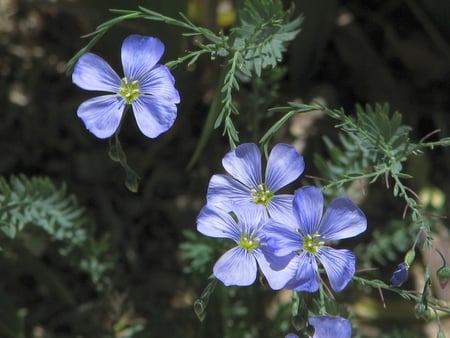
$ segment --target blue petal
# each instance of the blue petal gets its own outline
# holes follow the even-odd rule
[[[319,289],[320,281],[317,263],[314,256],[308,253],[303,252],[299,255],[293,258],[292,263],[296,265],[297,268],[295,276],[286,284],[285,288],[289,289],[293,289],[297,291],[315,292]]]
[[[406,265],[407,264],[403,262],[398,265],[398,269],[394,272],[392,277],[391,278],[391,283],[395,286],[400,287],[408,278],[408,266]]]
[[[114,134],[120,123],[125,105],[124,101],[115,95],[106,95],[102,96],[98,96],[83,102],[79,107],[76,114],[82,119],[87,129],[99,138],[107,138]]]
[[[255,205],[249,208],[244,206],[244,207],[238,204],[234,204],[232,211],[237,216],[239,226],[244,229],[246,233],[250,234],[254,234],[258,232],[262,227],[264,222],[267,218],[267,214],[264,207],[260,205]]]
[[[294,220],[294,224],[296,224],[295,218],[293,218],[293,209],[292,205],[293,199],[293,195],[282,194],[284,195],[277,195],[273,196],[269,203],[267,205],[267,210],[271,218],[278,220],[284,220],[286,215],[289,215]]]
[[[259,249],[254,251],[254,255],[270,287],[274,290],[278,290],[284,287],[288,281],[292,279],[295,274],[296,270],[296,265],[293,263],[289,264],[292,260],[295,254],[282,257],[275,256],[268,247],[262,245]]]
[[[122,45],[121,56],[123,67],[125,77],[130,81],[139,80],[143,79],[155,66],[161,58],[165,49],[164,45],[159,39],[152,37],[137,35],[130,35],[124,40]]]
[[[233,203],[243,205],[255,204],[251,195],[249,188],[245,186],[241,183],[233,178],[226,175],[217,174],[212,176],[209,183],[207,191],[207,199],[208,203],[217,204],[225,204],[229,205]]]
[[[291,333],[288,334],[284,337],[287,338],[299,338],[299,336],[295,334]]]
[[[174,78],[167,67],[163,65],[158,65],[139,80],[140,89],[143,94],[152,95],[171,103],[176,104],[180,102],[180,98],[179,93],[174,86],[175,81]]]
[[[347,285],[354,275],[355,273],[355,255],[349,250],[337,250],[330,247],[325,246],[320,249],[317,255],[318,258],[324,267],[328,277],[331,287],[335,291],[342,291]]]
[[[140,95],[132,104],[135,118],[140,131],[146,136],[150,138],[154,138],[166,131],[173,125],[177,115],[177,108],[175,104],[154,96],[150,96]]]
[[[201,233],[207,236],[217,238],[227,238],[232,239],[236,242],[238,242],[240,238],[241,234],[241,228],[236,222],[231,215],[223,210],[207,205],[200,212],[197,218],[197,230]]]
[[[267,244],[273,251],[275,255],[280,256],[285,256],[300,251],[303,246],[303,239],[301,235],[292,227],[288,225],[282,224],[277,222],[272,219],[269,219],[264,226],[263,230],[266,240]]]
[[[261,153],[257,145],[253,143],[244,143],[234,149],[226,154],[222,161],[223,166],[228,173],[243,184],[250,188],[255,188],[262,183],[261,164]]]
[[[320,189],[312,186],[308,186],[295,190],[293,205],[294,213],[297,219],[299,227],[304,235],[310,235],[315,234],[318,230],[323,211],[324,198]]]
[[[340,197],[333,200],[329,205],[322,220],[319,232],[326,241],[338,240],[355,236],[366,230],[367,226],[367,221],[364,214],[354,202],[347,198],[343,197]]]
[[[295,148],[287,144],[277,144],[272,150],[269,156],[267,164],[266,177],[265,181],[269,190],[273,192],[277,191],[283,187],[297,179],[303,172],[305,166],[303,158],[300,154],[298,154]]]
[[[213,273],[215,277],[223,282],[227,286],[246,286],[250,285],[255,281],[257,273],[257,266],[256,261],[252,254],[245,250],[239,247],[235,247],[223,254],[216,263],[213,269]]]
[[[103,58],[91,53],[86,53],[80,57],[74,68],[72,76],[72,82],[82,89],[89,90],[117,93],[118,92],[121,84],[121,80],[117,74]]]
[[[313,326],[315,330],[313,338],[351,338],[352,332],[352,326],[350,322],[346,319],[341,317],[325,315],[320,316],[313,316],[308,319],[309,323]]]

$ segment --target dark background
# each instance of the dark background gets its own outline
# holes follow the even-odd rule
[[[132,193],[125,189],[123,168],[108,158],[108,142],[96,138],[86,130],[76,115],[77,105],[94,94],[77,89],[66,72],[66,63],[88,40],[79,38],[112,17],[109,8],[134,9],[141,5],[173,17],[187,11],[188,3],[182,0],[154,1],[42,1],[0,0],[0,175],[20,174],[49,176],[57,184],[65,182],[96,225],[95,236],[108,235],[115,263],[108,274],[112,285],[103,291],[97,291],[89,280],[52,251],[59,243],[49,243],[33,262],[39,262],[56,276],[58,283],[71,292],[75,303],[65,302],[62,292],[46,287],[47,281],[25,267],[14,266],[0,257],[2,271],[12,277],[1,283],[1,299],[8,299],[15,311],[26,309],[24,325],[29,337],[108,337],[114,324],[146,324],[141,337],[193,337],[220,336],[224,320],[218,325],[219,309],[210,305],[205,323],[200,324],[192,310],[192,303],[206,285],[210,266],[202,273],[187,274],[179,246],[185,239],[181,231],[195,228],[195,218],[205,199],[207,183],[211,175],[222,171],[220,160],[229,147],[219,130],[214,132],[197,164],[189,171],[186,167],[194,151],[215,90],[220,61],[200,60],[194,69],[186,70],[183,65],[173,71],[181,98],[178,117],[173,128],[155,140],[144,138],[129,113],[121,133],[121,140],[130,165],[141,176],[139,193]],[[389,102],[392,109],[402,112],[404,121],[413,127],[412,136],[417,140],[437,128],[441,137],[449,135],[450,87],[450,3],[444,0],[364,1],[300,1],[297,7],[305,16],[303,31],[291,45],[282,65],[288,69],[280,85],[279,106],[298,98],[306,102],[319,95],[332,107],[343,107],[352,113],[355,103]],[[120,46],[124,37],[132,33],[158,36],[167,46],[162,62],[173,60],[192,47],[192,41],[175,28],[142,20],[127,21],[110,30],[92,50],[104,58],[120,73]],[[427,155],[421,169],[423,184],[437,186],[447,194],[450,190],[448,173],[450,166],[448,150],[439,149]],[[192,1],[197,23],[218,30],[214,20],[216,1]],[[321,131],[309,136],[319,142],[322,133],[335,133],[329,120]],[[286,132],[280,138],[288,142],[293,137]],[[315,175],[313,165],[307,167],[307,174]],[[243,134],[242,141],[255,141]]]

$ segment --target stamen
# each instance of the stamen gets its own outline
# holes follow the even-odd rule
[[[267,206],[271,199],[274,195],[274,193],[269,190],[265,184],[261,184],[256,187],[257,188],[251,189],[251,194],[253,198],[253,202],[256,204],[260,204],[266,206]]]
[[[303,246],[303,250],[315,255],[319,250],[325,243],[321,238],[320,234],[316,233],[312,235],[306,235],[304,238]]]
[[[118,94],[119,95],[125,100],[127,104],[130,104],[134,102],[141,94],[140,88],[138,80],[135,80],[131,82],[126,78],[124,77],[121,82],[121,85],[119,89]]]
[[[247,234],[243,234],[240,239],[239,242],[239,246],[243,248],[248,251],[251,251],[255,249],[259,246],[259,238],[255,237],[252,236]]]

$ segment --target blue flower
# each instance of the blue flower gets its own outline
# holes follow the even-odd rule
[[[309,322],[314,328],[314,335],[310,338],[351,338],[352,332],[352,327],[350,322],[346,319],[341,317],[325,315],[320,316],[313,316],[309,318]],[[287,335],[286,334],[285,338],[300,338],[295,334],[291,333]]]
[[[329,242],[355,236],[366,230],[367,224],[365,216],[355,203],[343,196],[332,200],[323,216],[324,198],[320,188],[309,186],[297,189],[294,196],[292,213],[283,215],[278,219],[269,219],[265,227],[265,231],[268,238],[268,245],[272,247],[275,255],[282,256],[296,253],[294,257],[283,271],[285,275],[293,274],[285,287],[299,291],[316,292],[319,287],[320,279],[317,260],[323,265],[327,274],[331,287],[335,291],[340,291],[344,289],[355,273],[355,255],[348,249],[337,250],[325,245]]]
[[[138,127],[146,137],[154,138],[168,130],[173,124],[176,118],[177,110],[176,104],[180,102],[179,94],[174,85],[175,80],[167,67],[158,63],[164,52],[164,45],[158,38],[136,35],[130,35],[122,42],[121,57],[125,77],[121,78],[104,59],[92,53],[83,54],[76,64],[72,76],[72,82],[82,89],[112,93],[95,97],[83,102],[79,107],[77,113],[84,123],[87,129],[99,138],[107,138],[113,135],[118,129],[126,106],[131,104]]]
[[[408,266],[405,262],[401,262],[403,263],[398,264],[398,268],[393,274],[391,278],[391,283],[395,286],[400,287],[408,278]]]
[[[285,144],[277,144],[272,150],[268,158],[264,182],[262,174],[261,153],[257,145],[253,143],[245,143],[240,145],[233,150],[226,154],[222,161],[223,167],[231,176],[219,174],[212,177],[209,183],[207,195],[208,204],[220,205],[231,210],[231,205],[236,204],[248,207],[254,207],[256,206],[265,208],[271,216],[286,213],[292,206],[292,195],[284,194],[275,195],[276,192],[299,177],[303,172],[305,166],[303,158],[292,146]]]
[[[197,221],[197,228],[199,232],[210,237],[232,239],[237,245],[229,250],[219,258],[213,269],[213,275],[227,286],[235,285],[238,286],[246,286],[250,285],[255,281],[257,274],[257,264],[265,276],[271,288],[276,289],[281,289],[287,281],[279,278],[277,270],[287,265],[288,260],[274,256],[270,249],[266,244],[266,240],[264,232],[264,224],[267,217],[264,209],[252,208],[235,208],[232,213],[226,211],[213,206],[206,205],[200,212]]]
[[[309,322],[315,329],[314,333],[313,338],[351,338],[352,332],[352,327],[350,322],[346,319],[341,317],[325,315],[319,316],[313,316],[309,318]]]

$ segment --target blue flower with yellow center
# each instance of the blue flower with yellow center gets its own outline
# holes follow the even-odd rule
[[[281,189],[295,180],[303,173],[305,165],[303,158],[290,144],[278,144],[274,146],[268,158],[264,178],[262,170],[262,155],[257,145],[253,143],[244,143],[227,153],[222,161],[223,166],[229,175],[218,174],[213,176],[209,183],[207,195],[207,203],[221,206],[229,210],[233,210],[234,205],[264,208],[271,217],[288,212],[292,207],[292,194],[275,194]]]
[[[264,225],[267,219],[267,215],[264,209],[260,208],[246,208],[236,207],[231,213],[214,206],[207,205],[200,212],[197,221],[197,230],[203,234],[211,237],[220,238],[224,238],[233,240],[235,245],[221,256],[214,266],[213,271],[214,276],[228,286],[234,285],[239,286],[245,286],[250,285],[255,281],[258,271],[258,265],[266,278],[270,286],[274,289],[279,289],[284,286],[285,281],[279,278],[278,270],[281,270],[289,261],[291,257],[278,257],[274,255],[270,247],[267,246]]]
[[[366,217],[356,204],[347,198],[341,197],[333,199],[323,215],[324,199],[321,189],[310,186],[306,186],[295,191],[292,208],[292,212],[268,220],[265,229],[268,245],[272,248],[275,255],[280,256],[295,254],[290,262],[282,271],[283,278],[287,281],[285,287],[299,291],[316,292],[320,284],[320,279],[317,261],[322,264],[328,277],[331,287],[335,291],[340,291],[344,289],[355,273],[355,255],[349,250],[344,249],[338,250],[325,245],[329,242],[355,236],[365,231],[367,224]]]
[[[122,79],[104,59],[92,53],[83,54],[76,64],[72,76],[72,82],[82,89],[110,93],[89,99],[79,106],[77,113],[84,123],[87,129],[100,138],[107,138],[113,135],[119,128],[126,107],[131,105],[138,127],[142,133],[150,138],[154,138],[166,131],[173,125],[177,115],[177,105],[180,101],[179,93],[174,86],[174,78],[167,67],[158,63],[164,52],[164,44],[157,38],[138,35],[130,35],[122,43],[121,56],[124,74]]]

